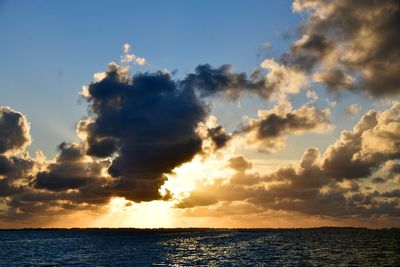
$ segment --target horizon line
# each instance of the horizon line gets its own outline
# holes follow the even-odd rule
[[[322,226],[318,227],[282,227],[278,228],[254,227],[239,228],[219,227],[176,227],[170,228],[166,227],[154,228],[147,228],[125,227],[35,227],[13,228],[0,228],[0,231],[12,231],[35,230],[81,230],[85,231],[94,230],[109,230],[116,231],[120,230],[139,231],[207,231],[212,230],[216,231],[221,230],[251,230],[249,231],[256,230],[305,230],[328,229],[349,229],[382,230],[400,230],[400,227],[386,227],[374,228],[368,227],[346,226]]]

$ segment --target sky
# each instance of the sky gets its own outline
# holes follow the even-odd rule
[[[0,228],[42,227],[273,227],[358,226],[376,228],[398,226],[400,217],[400,75],[400,37],[400,7],[396,0],[373,1],[318,0],[242,1],[84,1],[77,3],[66,1],[17,1],[0,1],[0,26],[1,38],[0,63]]]

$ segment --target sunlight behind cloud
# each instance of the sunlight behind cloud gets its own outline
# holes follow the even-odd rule
[[[196,156],[191,162],[184,164],[174,169],[173,174],[167,174],[168,180],[161,189],[170,191],[177,200],[188,195],[191,191],[195,189],[196,181],[211,181],[216,178],[227,177],[233,172],[226,167],[226,159],[227,155],[221,156],[221,158],[211,157],[205,159],[200,156]]]
[[[107,211],[97,220],[93,222],[92,227],[123,227],[146,228],[174,227],[176,219],[171,208],[172,204],[170,202],[158,201],[135,203],[127,200],[121,197],[117,197],[111,199],[111,200],[107,207]]]

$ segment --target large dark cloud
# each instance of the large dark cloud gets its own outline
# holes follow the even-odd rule
[[[135,201],[161,199],[159,189],[165,180],[164,174],[169,173],[176,167],[192,159],[194,155],[201,152],[202,140],[196,132],[197,124],[205,119],[207,112],[206,106],[198,98],[192,88],[188,86],[182,87],[167,74],[160,72],[152,74],[138,74],[129,78],[120,66],[111,64],[105,78],[89,85],[86,99],[90,105],[89,110],[93,116],[91,120],[80,123],[80,131],[87,134],[87,154],[101,158],[115,155],[108,170],[109,174],[117,180],[114,186],[119,195]],[[219,143],[223,142],[219,137],[217,131],[214,135]]]
[[[283,62],[288,65],[301,69],[306,72],[317,71],[317,65],[321,68],[314,76],[315,80],[326,84],[330,91],[339,91],[344,89],[359,91],[373,96],[392,95],[398,95],[400,91],[400,77],[398,73],[400,66],[400,35],[398,34],[400,26],[400,3],[396,0],[358,0],[354,1],[340,0],[329,1],[321,0],[296,0],[293,4],[294,10],[299,12],[306,11],[307,18],[302,26],[303,36],[293,44],[290,52],[284,55]],[[353,80],[349,75],[356,76]]]
[[[79,122],[78,131],[85,136],[86,155],[100,158],[112,157],[112,162],[107,172],[115,178],[114,189],[117,195],[122,196],[135,201],[161,199],[159,189],[166,179],[164,175],[171,172],[174,168],[192,159],[195,154],[202,152],[202,138],[196,130],[200,122],[204,121],[207,114],[207,108],[197,95],[198,92],[202,97],[223,94],[231,98],[236,98],[244,92],[254,92],[267,98],[272,93],[265,85],[265,80],[255,74],[250,79],[243,73],[235,73],[230,66],[226,65],[219,68],[213,68],[208,65],[199,65],[194,73],[187,76],[184,80],[177,82],[172,80],[169,75],[161,72],[150,74],[138,74],[130,78],[122,67],[111,63],[109,69],[102,80],[91,83],[86,90],[85,98],[90,104],[89,108],[92,118]],[[224,147],[231,138],[219,124],[208,128],[205,138],[210,138],[216,149]],[[78,178],[77,183],[83,181]]]

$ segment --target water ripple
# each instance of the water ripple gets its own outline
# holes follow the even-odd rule
[[[400,266],[400,230],[376,230],[341,228],[324,228],[320,229],[288,230],[199,230],[181,231],[172,230],[154,231],[118,230],[46,230],[0,231],[0,266],[40,265],[51,266],[65,265],[70,266]]]

